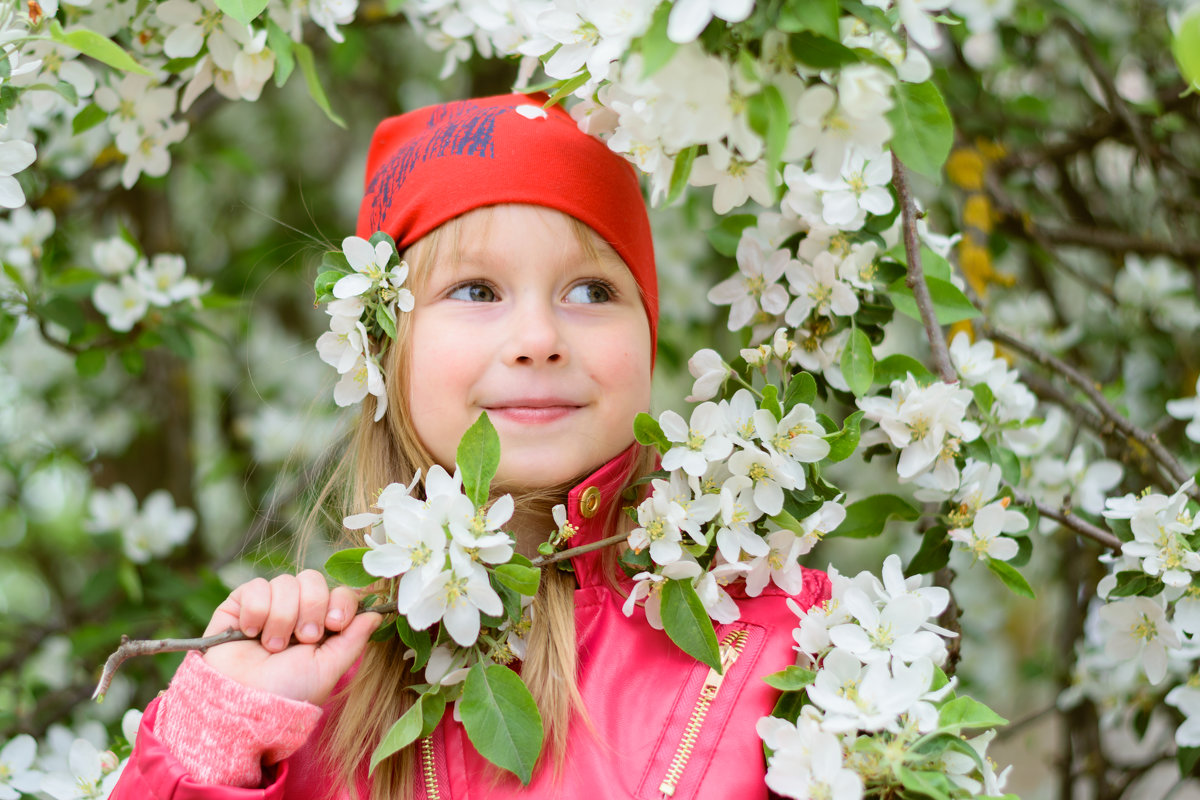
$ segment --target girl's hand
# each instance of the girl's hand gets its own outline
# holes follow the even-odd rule
[[[227,643],[209,649],[203,656],[210,666],[246,686],[320,705],[326,700],[340,677],[353,665],[383,617],[374,613],[356,614],[359,596],[346,586],[329,590],[323,575],[313,570],[306,570],[297,575],[282,575],[269,581],[259,577],[236,588],[216,610],[204,635],[214,635],[233,628],[260,639]],[[326,630],[332,634],[321,643]],[[294,635],[298,643],[288,644]]]

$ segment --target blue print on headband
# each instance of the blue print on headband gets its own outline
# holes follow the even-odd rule
[[[410,172],[424,162],[442,157],[463,155],[494,159],[494,124],[497,117],[511,109],[504,107],[480,107],[468,101],[461,101],[434,108],[427,123],[428,131],[414,138],[400,147],[374,175],[367,188],[367,193],[371,198],[371,229],[382,229],[385,213],[391,206],[394,193],[400,191]]]

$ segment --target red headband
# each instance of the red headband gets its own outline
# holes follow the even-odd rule
[[[384,120],[375,130],[368,154],[364,196],[359,213],[356,234],[366,239],[378,229],[391,234],[401,251],[434,229],[453,218],[480,207],[511,203],[543,206],[561,211],[587,224],[620,255],[640,287],[654,347],[657,340],[658,296],[651,228],[634,169],[599,140],[579,130],[574,120],[559,106],[547,109],[545,119],[532,112],[545,104],[547,95],[510,94],[431,106]],[[515,110],[520,106],[529,106],[532,119]]]

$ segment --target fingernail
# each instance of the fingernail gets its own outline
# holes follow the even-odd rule
[[[334,622],[340,622],[344,619],[344,615],[341,609],[334,608],[330,611],[328,615],[329,621]]]
[[[259,629],[255,627],[248,627],[244,629],[245,635],[252,638],[257,637],[259,633]]]
[[[316,638],[319,634],[319,630],[314,623],[308,623],[303,625],[300,631],[300,635],[305,638]]]
[[[284,647],[284,640],[280,637],[274,637],[268,641],[266,647],[270,650],[282,650]]]

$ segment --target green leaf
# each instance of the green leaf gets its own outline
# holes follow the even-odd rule
[[[662,585],[660,610],[665,632],[684,652],[720,672],[721,668],[717,638],[711,621],[690,580],[666,579]]]
[[[954,128],[952,119],[939,90],[931,81],[918,84],[898,82],[895,91],[895,105],[886,113],[893,130],[891,149],[905,166],[932,179],[937,179],[953,144]]]
[[[750,214],[732,214],[722,217],[716,225],[709,228],[706,234],[711,246],[720,254],[729,257],[734,257],[743,232],[748,227],[756,226],[757,216]]]
[[[312,51],[307,45],[297,42],[293,42],[293,53],[304,77],[311,97],[331,122],[345,130],[346,122],[332,110],[328,98],[317,74]]]
[[[1179,20],[1171,44],[1172,52],[1183,78],[1194,88],[1200,91],[1200,6],[1191,5]]]
[[[374,249],[379,243],[387,243],[390,248],[391,255],[389,258],[389,264],[399,260],[398,251],[394,238],[385,231],[380,230],[374,233],[367,239]]]
[[[395,340],[397,335],[395,315],[389,304],[382,304],[376,307],[376,312],[375,317],[377,323],[382,330],[390,339]]]
[[[880,535],[889,519],[895,518],[910,522],[917,520],[920,516],[920,511],[906,500],[898,496],[889,494],[878,494],[853,503],[846,507],[846,517],[834,534],[839,537],[858,538],[870,538]]]
[[[320,273],[314,282],[314,290],[315,298],[317,303],[327,302],[334,299],[333,290],[333,286],[346,274],[333,270],[325,270]]]
[[[979,312],[965,295],[953,283],[926,275],[925,279],[933,302],[936,319],[939,324],[944,325],[978,317]],[[921,316],[912,292],[905,284],[904,279],[898,279],[887,287],[886,292],[898,311],[918,321],[922,321]]]
[[[1180,747],[1177,751],[1177,762],[1179,766],[1181,777],[1187,777],[1193,775],[1196,769],[1197,763],[1200,762],[1200,747]]]
[[[14,315],[6,312],[0,309],[0,345],[7,341],[15,330],[18,323],[18,318]]]
[[[798,720],[802,709],[807,702],[806,692],[790,692],[786,691],[781,694],[771,712],[771,716],[787,720],[794,723]]]
[[[275,56],[274,82],[277,87],[283,87],[293,71],[295,66],[295,58],[293,52],[293,40],[272,20],[268,17],[267,21],[268,45]]]
[[[459,710],[468,737],[478,752],[494,764],[515,774],[527,786],[542,746],[543,725],[534,700],[520,678],[510,668],[493,664],[487,667],[477,662],[468,673]]]
[[[804,31],[810,31],[830,39],[836,40],[840,38],[839,24],[840,8],[837,0],[789,0],[780,11],[777,21],[778,30],[789,33]]]
[[[802,403],[809,405],[816,399],[817,385],[813,376],[806,372],[800,372],[792,377],[787,386],[784,397],[783,404],[785,411],[790,411],[797,405]]]
[[[423,704],[424,696],[420,696],[398,720],[392,725],[372,754],[369,766],[370,775],[380,762],[418,739],[422,731],[424,720]],[[443,710],[445,704],[443,699],[442,706]]]
[[[697,144],[686,148],[677,155],[674,162],[665,204],[670,205],[683,195],[699,148]]]
[[[976,404],[984,414],[990,413],[993,404],[995,400],[994,394],[990,388],[986,383],[980,383],[970,388]]]
[[[583,69],[580,73],[575,76],[564,81],[549,97],[543,108],[547,109],[556,105],[564,99],[569,96],[578,88],[586,83],[590,77],[590,73],[587,69]]]
[[[899,766],[899,773],[900,782],[907,791],[918,793],[931,800],[953,800],[954,786],[942,772],[911,769],[905,766]]]
[[[819,69],[836,68],[860,61],[859,55],[853,50],[830,38],[816,34],[810,31],[802,31],[790,35],[788,41],[790,52],[796,60],[806,65]]]
[[[422,715],[423,719],[421,731],[418,738],[423,738],[432,734],[440,722],[444,714],[447,703],[446,697],[441,691],[424,694],[422,702]]]
[[[918,360],[908,355],[898,353],[887,356],[875,363],[874,383],[889,385],[896,380],[905,380],[910,373],[918,382],[932,380],[933,376],[929,369]]]
[[[153,74],[141,65],[121,47],[111,40],[94,31],[83,28],[65,32],[58,20],[52,20],[50,27],[50,39],[90,57],[118,70],[149,76]]]
[[[932,573],[947,565],[952,547],[945,526],[935,525],[926,530],[922,539],[922,544],[905,569],[905,574],[910,575]]]
[[[118,581],[130,601],[135,605],[140,605],[144,598],[144,589],[140,574],[136,566],[130,561],[123,558],[118,569]]]
[[[778,422],[783,416],[783,411],[778,399],[778,387],[773,384],[767,384],[762,391],[762,398],[760,402],[760,408],[770,411]]]
[[[82,377],[88,377],[97,375],[105,368],[108,352],[102,348],[85,350],[77,355],[75,361],[76,372]]]
[[[268,6],[268,0],[216,0],[217,7],[223,12],[244,26],[249,24]]]
[[[643,67],[643,79],[649,78],[669,62],[679,45],[668,38],[667,33],[668,21],[672,5],[664,3],[656,8],[649,29],[634,46],[634,52],[641,52]]]
[[[464,493],[474,504],[477,509],[483,509],[489,496],[490,485],[498,467],[500,459],[500,440],[494,427],[490,422],[486,412],[482,412],[477,420],[464,434],[459,444],[456,455],[456,463],[462,475]]]
[[[927,276],[949,281],[952,274],[952,267],[947,259],[934,251],[926,245],[922,244],[919,251],[923,273]],[[907,267],[908,262],[906,247],[902,241],[894,246],[884,254],[884,258],[890,258]]]
[[[672,446],[662,430],[661,426],[657,420],[649,414],[644,412],[639,412],[635,418],[634,425],[635,438],[640,444],[657,448],[660,452],[665,454]]]
[[[400,639],[406,646],[414,651],[414,661],[410,668],[410,672],[416,672],[425,666],[432,651],[432,641],[430,633],[424,630],[420,631],[413,630],[404,616],[398,616],[395,625],[395,629]]]
[[[939,728],[948,729],[953,732],[966,728],[976,729],[981,728],[994,728],[1006,725],[1008,721],[983,704],[967,696],[960,696],[947,701],[941,708],[939,712]]]
[[[841,372],[852,393],[857,397],[861,397],[869,390],[873,380],[874,368],[874,360],[871,343],[864,331],[856,328],[851,333],[841,358]]]
[[[930,759],[940,758],[946,751],[951,750],[961,753],[971,759],[981,771],[985,768],[983,760],[977,751],[958,735],[947,732],[939,732],[921,738],[911,749],[911,752],[917,753]]]
[[[1166,587],[1160,579],[1147,575],[1143,571],[1119,571],[1116,576],[1117,584],[1109,593],[1109,597],[1150,596],[1156,596]]]
[[[789,665],[783,670],[765,676],[761,679],[774,688],[784,691],[799,691],[813,682],[816,676],[816,672],[794,665]]]
[[[865,412],[858,410],[847,417],[840,431],[823,437],[830,446],[830,451],[825,460],[835,463],[845,460],[854,452],[860,442],[860,424]]]
[[[336,581],[344,585],[356,588],[368,586],[379,580],[377,576],[372,576],[363,569],[362,564],[363,555],[368,552],[368,548],[348,548],[333,553],[327,560],[324,567],[326,574]]]
[[[497,566],[494,571],[497,579],[503,584],[523,595],[530,596],[536,596],[540,581],[540,569],[510,563]]]
[[[773,190],[778,187],[781,179],[782,156],[790,128],[790,114],[787,104],[778,88],[768,84],[758,93],[747,99],[747,113],[751,128],[764,140],[768,179]]]
[[[110,115],[94,103],[92,103],[80,110],[75,116],[72,121],[72,131],[75,136],[86,131],[105,121]]]
[[[1035,594],[1031,586],[1018,570],[1005,562],[994,559],[988,558],[987,563],[988,567],[1014,594],[1031,599],[1035,599]]]

